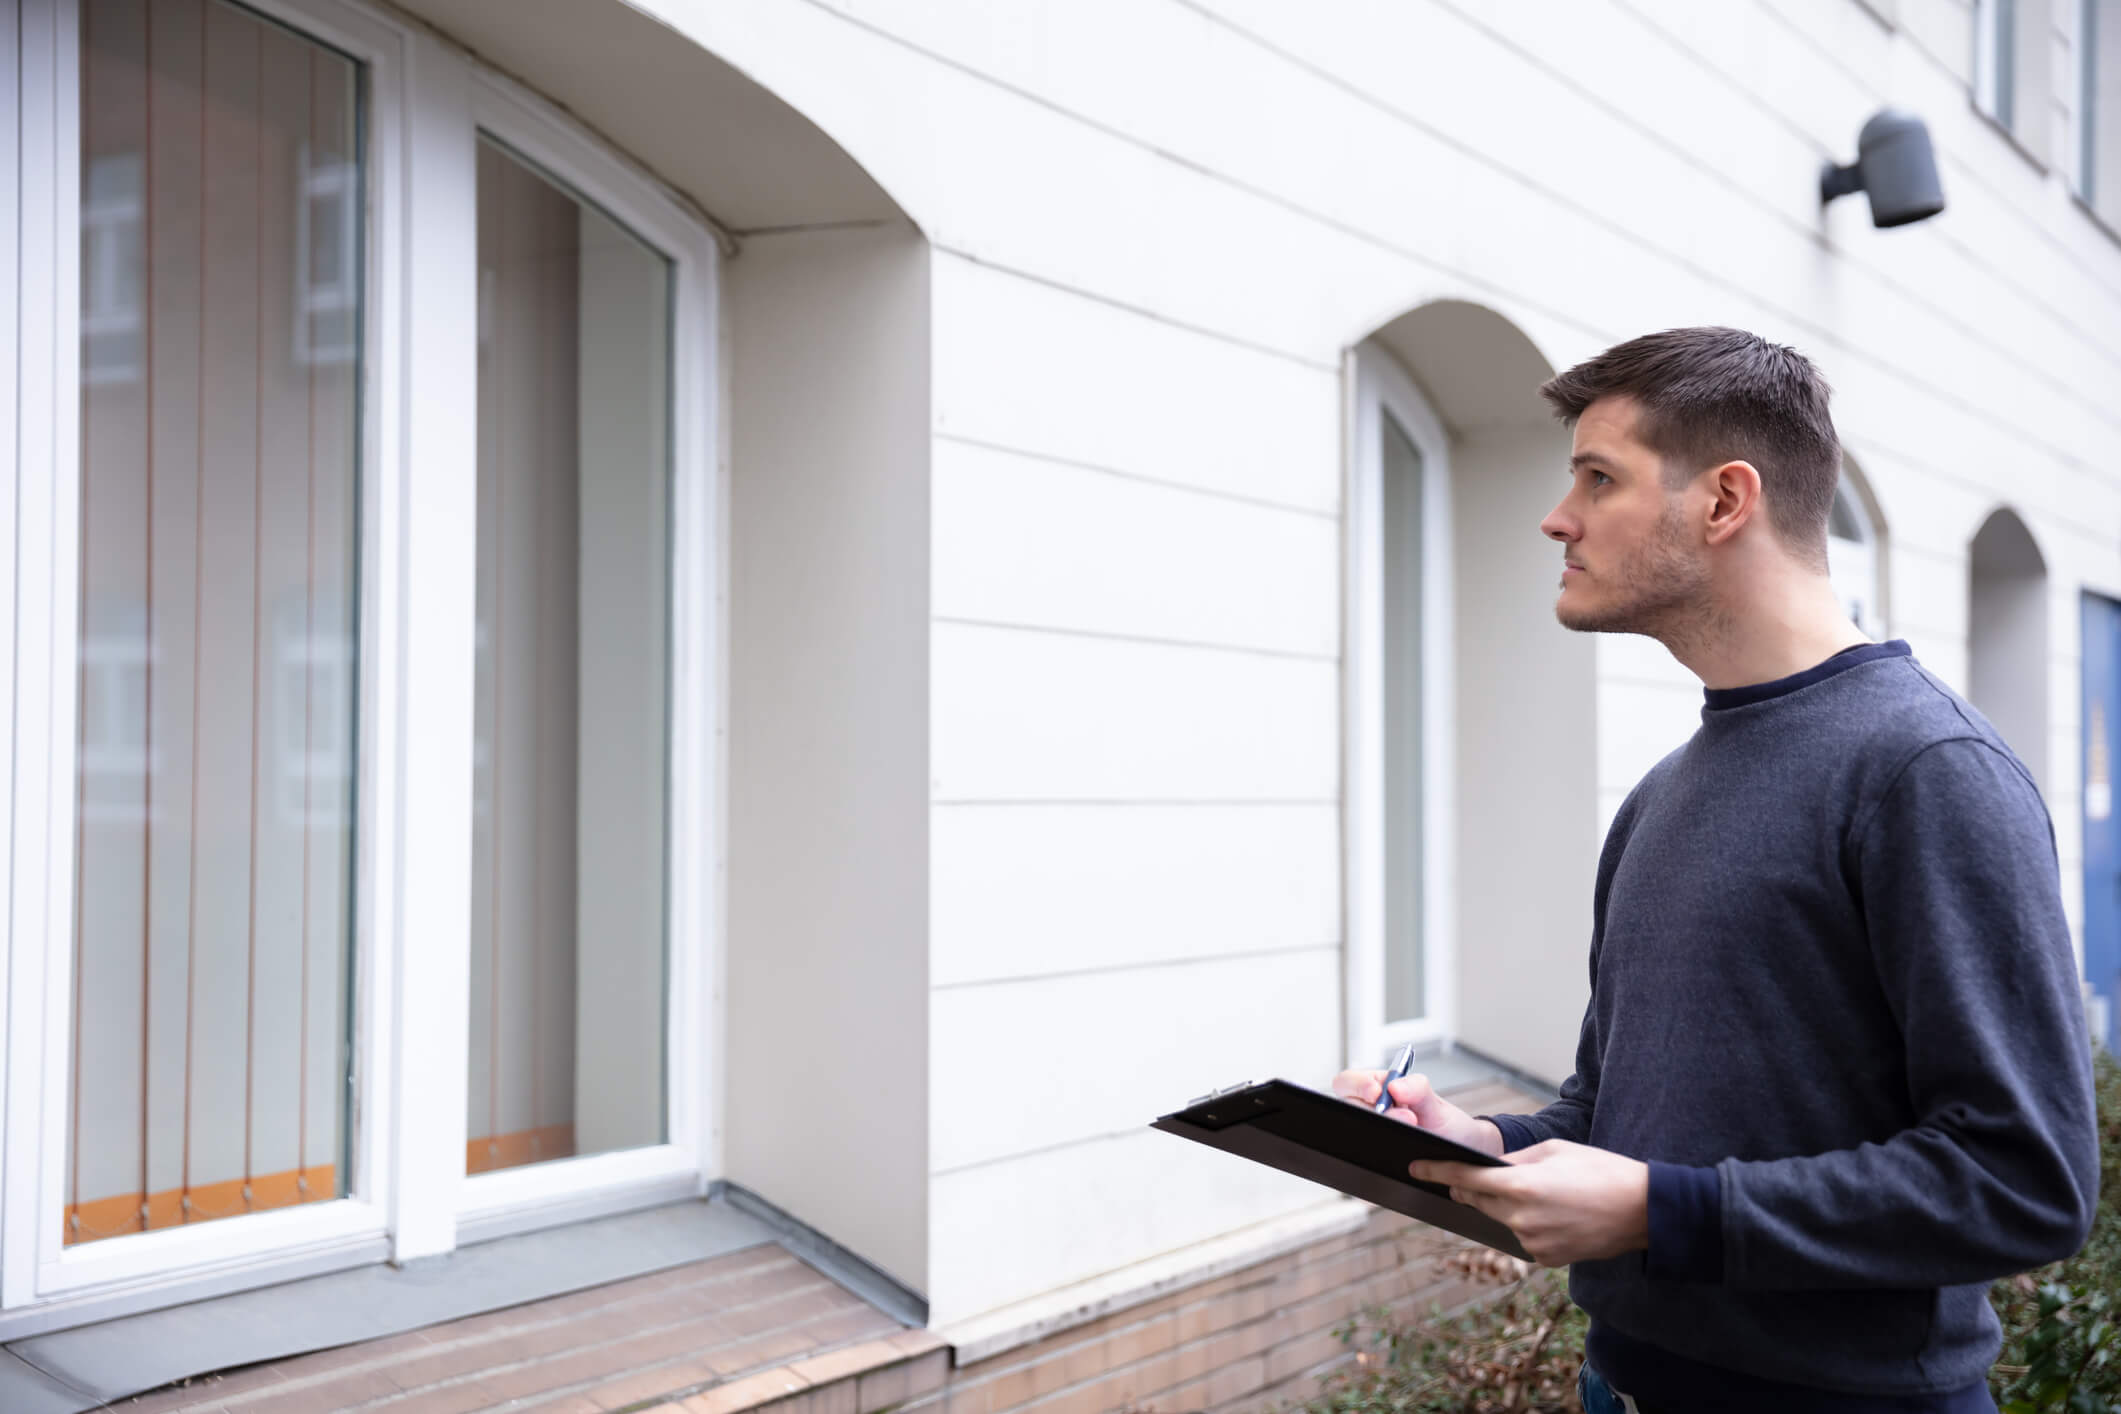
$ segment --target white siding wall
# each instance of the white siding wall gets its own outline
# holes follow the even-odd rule
[[[2121,248],[1967,103],[1970,7],[1962,0],[1555,1],[1496,6],[1465,0],[1077,0],[1031,7],[953,0],[847,0],[710,7],[667,0],[652,7],[819,121],[904,205],[935,246],[929,1295],[939,1324],[1286,1210],[1315,1195],[1140,1129],[1145,1120],[1206,1085],[1265,1071],[1321,1078],[1338,1062],[1338,551],[1341,353],[1386,320],[1430,298],[1462,297],[1503,311],[1560,367],[1624,337],[1677,323],[1729,322],[1799,345],[1837,386],[1837,417],[1890,526],[1893,625],[1946,678],[1965,683],[1967,541],[1997,503],[2018,510],[2048,556],[2053,594],[2051,792],[2071,909],[2077,908],[2076,594],[2120,589]],[[1693,726],[1697,689],[1654,644],[1599,644],[1597,773],[1601,823],[1648,764]],[[1851,158],[1858,126],[1889,101],[1924,116],[1938,144],[1949,211],[1911,230],[1872,231],[1860,197],[1816,210],[1820,163]],[[1553,966],[1576,972],[1583,938],[1552,939]]]

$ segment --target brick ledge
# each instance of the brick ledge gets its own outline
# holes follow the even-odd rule
[[[955,1363],[962,1368],[1044,1339],[1175,1290],[1239,1270],[1361,1227],[1372,1208],[1352,1197],[1336,1196],[1328,1201],[1187,1246],[1091,1279],[1049,1291],[1036,1297],[937,1328],[937,1332],[955,1351]]]
[[[908,1330],[727,1380],[698,1390],[682,1390],[630,1407],[646,1414],[738,1414],[742,1411],[770,1410],[772,1414],[874,1414],[940,1390],[948,1378],[950,1355],[948,1343],[926,1330]]]

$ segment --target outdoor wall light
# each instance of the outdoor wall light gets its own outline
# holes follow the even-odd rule
[[[1918,222],[1941,212],[1945,205],[1930,136],[1922,120],[1906,112],[1884,108],[1867,121],[1859,133],[1857,162],[1848,166],[1827,165],[1820,176],[1821,204],[1860,190],[1868,194],[1874,227],[1887,228]]]

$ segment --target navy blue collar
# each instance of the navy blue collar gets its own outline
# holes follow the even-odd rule
[[[1881,659],[1912,657],[1908,642],[1896,639],[1883,643],[1864,643],[1845,649],[1812,668],[1772,681],[1725,689],[1704,689],[1706,710],[1719,711],[1756,704],[1806,688],[1850,669]]]

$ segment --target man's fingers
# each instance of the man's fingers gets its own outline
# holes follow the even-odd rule
[[[1355,1102],[1374,1104],[1382,1092],[1381,1088],[1383,1071],[1348,1070],[1335,1075],[1331,1089],[1338,1095]]]
[[[1508,1226],[1516,1208],[1516,1200],[1504,1195],[1486,1191],[1476,1191],[1453,1185],[1449,1190],[1449,1196],[1456,1202],[1470,1207]]]
[[[1410,1109],[1416,1109],[1432,1097],[1433,1090],[1426,1076],[1415,1074],[1391,1082],[1389,1088],[1397,1104]]]
[[[1548,1140],[1502,1156],[1508,1162],[1515,1164],[1537,1164],[1557,1157],[1567,1151],[1584,1147],[1561,1140]]]
[[[1417,1160],[1410,1164],[1409,1171],[1415,1179],[1470,1191],[1489,1193],[1507,1191],[1513,1182],[1508,1170],[1448,1161]]]

